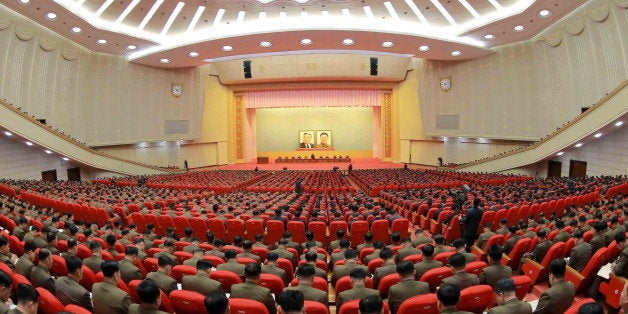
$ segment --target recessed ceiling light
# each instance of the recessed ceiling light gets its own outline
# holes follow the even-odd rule
[[[8,131],[5,131],[4,134],[8,136],[12,136],[12,133]]]
[[[263,41],[259,43],[259,46],[261,47],[268,48],[266,47],[271,47],[272,45],[272,43],[268,41]]]
[[[546,18],[550,16],[551,15],[551,11],[547,10],[541,10],[538,15],[542,18]]]
[[[487,40],[491,40],[495,39],[495,35],[491,34],[487,34],[482,37]]]
[[[525,28],[525,27],[521,25],[517,25],[519,26],[516,26],[512,29],[516,32],[520,32],[526,29]]]
[[[99,39],[98,41],[97,39],[97,43],[100,45],[106,45],[108,43],[107,40],[103,39]]]
[[[129,45],[125,48],[128,50],[134,50],[138,48],[134,45]]]
[[[462,53],[460,51],[456,50],[457,51],[452,51],[451,54],[451,56],[460,56]]]
[[[160,58],[160,62],[165,64],[170,63],[170,60],[165,58],[162,58],[161,60]]]
[[[233,47],[228,45],[226,45],[221,48],[223,51],[232,51],[233,49]]]
[[[303,39],[299,42],[303,45],[309,45],[313,43],[313,41],[312,40],[308,38],[305,38]]]
[[[579,143],[575,145],[575,147],[579,147],[578,148],[584,145],[582,144],[584,143]]]
[[[56,20],[57,16],[58,15],[52,12],[50,12],[46,14],[46,18],[50,20]]]
[[[70,159],[66,157],[61,158],[65,161],[69,161]]]
[[[419,47],[419,51],[425,52],[430,50],[430,47],[426,45],[423,45]]]
[[[353,40],[348,38],[343,40],[342,39],[342,44],[345,45],[352,45],[356,42]]]
[[[382,46],[382,47],[386,48],[390,48],[390,47],[394,46],[394,43],[390,41],[386,41],[381,44]]]
[[[48,150],[45,150],[45,153],[50,154],[52,154],[52,151]]]
[[[598,133],[593,136],[596,138],[598,138],[602,136],[602,133]]]
[[[32,146],[33,146],[33,143],[29,141],[25,142],[27,144],[25,145]]]
[[[30,3],[30,0],[18,0],[19,3],[23,5],[26,5]]]
[[[483,138],[478,138],[478,140],[483,140]]]
[[[560,156],[564,154],[564,152],[560,151],[562,152],[558,152],[557,155]]]
[[[188,53],[188,56],[191,57],[198,57],[200,54],[199,53],[195,51],[192,51]]]
[[[619,121],[615,123],[615,126],[619,127],[619,126],[623,125],[623,121]]]
[[[72,27],[71,30],[72,33],[77,34],[81,33],[82,31],[83,30],[79,27]]]

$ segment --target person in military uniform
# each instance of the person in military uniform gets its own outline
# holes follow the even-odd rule
[[[443,266],[441,262],[433,259],[434,255],[434,246],[431,244],[425,244],[421,249],[423,257],[422,261],[415,264],[414,266],[416,273],[417,278],[420,279],[423,274],[429,270]]]
[[[215,291],[206,295],[204,301],[204,305],[206,309],[208,314],[230,314],[229,304],[229,300],[226,294],[222,291]]]
[[[138,295],[140,302],[139,304],[130,304],[128,314],[169,314],[166,312],[160,311],[159,308],[161,304],[161,293],[159,288],[155,281],[149,278],[145,278],[138,286],[136,291]]]
[[[327,271],[318,267],[317,266],[318,257],[316,252],[309,252],[305,254],[305,258],[306,264],[309,264],[315,267],[315,276],[327,280]]]
[[[615,235],[615,240],[617,241],[617,245],[623,249],[613,266],[612,271],[615,275],[623,277],[628,277],[628,242],[626,238],[625,234],[619,233]]]
[[[32,263],[35,259],[35,251],[37,248],[33,241],[27,241],[24,245],[24,252],[22,256],[18,259],[15,265],[15,273],[19,273],[27,278],[30,278],[30,273],[31,275],[32,269],[36,266]]]
[[[69,258],[71,256],[76,256],[76,255],[78,252],[77,240],[73,239],[68,239],[67,242],[68,251],[61,254],[61,258],[62,257],[65,259]]]
[[[182,282],[182,289],[187,290],[194,291],[206,295],[214,291],[222,291],[221,283],[217,281],[210,278],[210,274],[212,265],[209,261],[203,259],[199,259],[196,265],[197,271],[197,275],[187,275],[183,277]]]
[[[258,301],[264,304],[270,314],[276,314],[276,306],[274,298],[273,298],[269,289],[258,285],[259,278],[261,273],[261,268],[259,264],[255,263],[248,263],[245,267],[244,273],[247,280],[243,283],[234,285],[231,288],[231,298],[244,298]]]
[[[433,242],[432,238],[425,236],[425,235],[422,228],[418,228],[415,232],[415,237],[413,241],[412,239],[412,246],[417,247],[422,244],[433,243]]]
[[[566,263],[564,259],[560,258],[551,261],[548,267],[550,288],[543,292],[540,298],[534,313],[543,314],[563,313],[565,311],[570,307],[573,302],[575,294],[575,286],[570,282],[564,280],[564,275],[566,271]]]
[[[277,276],[281,278],[284,283],[284,286],[288,286],[290,278],[288,277],[285,270],[279,267],[277,263],[278,259],[278,254],[274,252],[267,253],[266,261],[266,265],[262,265],[262,274],[269,274]]]
[[[127,247],[125,252],[125,256],[119,263],[119,267],[121,275],[122,280],[127,284],[133,280],[142,280],[143,278],[141,271],[136,265],[138,258],[138,248],[131,246]]]
[[[380,280],[389,274],[395,273],[396,269],[395,258],[391,249],[384,247],[380,252],[380,257],[383,261],[383,265],[375,269],[373,276],[373,288],[377,288]]]
[[[226,262],[217,266],[216,269],[219,270],[223,270],[230,271],[236,274],[241,277],[244,277],[244,273],[245,265],[239,264],[236,258],[237,254],[238,253],[234,250],[229,249],[224,252],[225,254]]]
[[[286,239],[280,239],[277,243],[277,248],[268,252],[274,252],[278,254],[279,258],[285,258],[291,261],[295,260],[294,259],[294,254],[286,249],[288,243]]]
[[[508,266],[503,265],[500,263],[503,254],[503,250],[501,246],[495,244],[488,247],[488,261],[490,265],[482,270],[479,279],[479,283],[488,285],[494,288],[496,284],[500,279],[505,278],[512,278],[512,269]]]
[[[346,263],[343,265],[339,265],[334,267],[332,275],[332,284],[335,285],[338,279],[339,279],[350,274],[352,270],[358,268],[363,270],[368,273],[368,268],[363,265],[359,265],[357,262],[358,255],[357,251],[353,250],[354,249],[350,249],[345,252],[345,257]]]
[[[437,289],[437,307],[441,313],[466,314],[472,314],[472,312],[462,311],[458,311],[456,307],[458,302],[460,298],[460,289],[456,285],[450,284],[444,284]]]
[[[8,239],[3,236],[0,236],[0,262],[5,263],[8,267],[12,269],[12,270],[15,269],[15,263],[18,259],[16,255],[11,253],[10,251],[10,247],[8,241]]]
[[[154,272],[147,274],[146,278],[152,279],[156,282],[160,289],[164,291],[169,296],[170,292],[177,289],[177,284],[176,280],[169,276],[170,273],[175,264],[173,260],[165,255],[163,255],[158,257],[158,269]]]
[[[427,283],[415,280],[416,272],[413,264],[409,261],[402,261],[396,265],[396,270],[402,280],[400,282],[390,287],[388,298],[388,302],[392,313],[395,314],[402,302],[414,296],[429,293],[429,286]]]
[[[10,310],[6,303],[10,298],[12,291],[12,286],[13,282],[11,277],[6,273],[0,269],[0,313],[6,313]]]
[[[101,264],[105,261],[101,258],[101,254],[102,246],[99,242],[95,241],[90,243],[90,247],[89,247],[93,255],[83,260],[83,263],[95,273],[97,273],[101,271]]]
[[[479,280],[478,276],[474,274],[470,274],[465,271],[466,260],[463,254],[459,253],[456,253],[449,257],[448,262],[454,274],[450,277],[442,279],[442,285],[446,285],[448,284],[455,285],[460,290],[479,284]]]
[[[178,259],[173,253],[175,249],[175,245],[173,241],[169,240],[166,240],[163,244],[163,251],[157,253],[152,257],[159,259],[159,257],[164,256],[168,257],[173,263],[178,264]]]
[[[260,261],[260,257],[256,255],[251,252],[253,243],[249,240],[244,240],[242,245],[243,253],[238,254],[236,258],[243,258],[241,257],[253,259],[255,262],[259,263]]]
[[[328,294],[324,291],[311,287],[315,276],[315,267],[309,264],[306,264],[299,267],[297,271],[298,284],[299,285],[285,288],[284,291],[291,290],[296,290],[300,291],[304,294],[305,300],[313,301],[328,305]]]
[[[194,267],[196,267],[197,262],[202,259],[203,259],[204,253],[203,249],[199,248],[194,249],[193,253],[192,251],[193,256],[183,262],[183,265]]]
[[[16,299],[16,308],[8,311],[8,314],[38,314],[38,306],[39,294],[36,289],[36,288],[28,284],[20,283],[17,288],[15,293]]]
[[[471,253],[466,252],[466,243],[465,239],[459,238],[452,241],[452,245],[457,253],[463,254],[467,263],[473,262],[476,261],[476,255]]]
[[[117,287],[117,283],[121,278],[120,270],[117,261],[104,261],[101,266],[102,271],[104,278],[104,282],[95,283],[92,288],[92,297],[94,309],[94,314],[122,314],[127,313],[131,302],[129,294]]]
[[[38,265],[33,268],[30,275],[30,282],[36,287],[43,287],[55,295],[55,280],[51,276],[49,270],[52,267],[53,263],[52,255],[50,251],[46,249],[40,249],[38,255],[39,261]]]
[[[573,236],[575,244],[570,253],[568,265],[579,272],[583,270],[592,256],[592,246],[588,243],[583,240],[583,232],[579,230],[575,232]],[[625,239],[625,233],[624,236]]]
[[[352,288],[348,290],[339,293],[336,299],[336,308],[339,313],[344,302],[346,302],[357,299],[361,299],[368,296],[373,295],[379,296],[379,291],[365,287],[365,279],[367,275],[367,271],[361,268],[352,269],[349,275]]]
[[[280,309],[282,313],[289,314],[301,314],[305,313],[305,297],[303,292],[298,290],[284,290],[277,298],[277,302]]]
[[[488,314],[532,314],[532,308],[530,304],[524,301],[520,301],[515,295],[516,287],[512,278],[502,278],[494,285],[495,301],[499,305],[488,310]]]
[[[518,228],[517,226],[511,226],[509,227],[510,237],[505,241],[503,249],[504,253],[508,255],[514,247],[517,242],[523,237],[517,234]]]
[[[92,307],[92,303],[89,291],[88,291],[78,283],[83,277],[83,272],[82,268],[83,264],[81,259],[75,256],[71,256],[65,260],[68,272],[68,275],[57,278],[55,285],[55,290],[57,298],[63,305],[74,304],[82,307],[90,311],[93,311]]]

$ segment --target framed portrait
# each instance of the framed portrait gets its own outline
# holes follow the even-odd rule
[[[303,130],[299,131],[299,145],[298,147],[302,149],[313,149],[316,147],[314,138],[315,132],[314,130]]]
[[[317,148],[325,149],[326,148],[332,148],[332,131],[330,130],[320,130],[316,132],[316,138]]]

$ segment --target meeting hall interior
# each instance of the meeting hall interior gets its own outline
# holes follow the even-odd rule
[[[628,123],[628,0],[1,0],[0,5],[0,314],[175,313],[241,314],[622,313],[628,310]]]

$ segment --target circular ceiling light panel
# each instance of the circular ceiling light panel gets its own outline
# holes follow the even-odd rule
[[[97,44],[101,45],[105,45],[109,42],[107,40],[103,39],[99,39],[98,41],[97,39]]]
[[[161,60],[160,58],[160,62],[165,64],[170,63],[170,60],[165,58],[162,58]]]
[[[312,40],[308,38],[305,38],[301,40],[300,43],[300,44],[305,45],[310,45],[314,42]]]
[[[79,27],[72,27],[71,30],[72,33],[77,34],[81,33],[82,31],[83,30]]]
[[[27,5],[30,4],[30,0],[18,0],[19,3],[23,5]]]
[[[188,56],[194,58],[199,56],[200,55],[199,53],[195,51],[192,51],[188,53]]]
[[[232,51],[233,49],[233,47],[228,45],[226,45],[222,47],[221,50],[225,51],[229,52],[227,51]]]
[[[389,48],[395,45],[394,44],[394,43],[390,41],[386,41],[382,43],[381,46],[385,48]]]
[[[551,16],[551,11],[547,10],[541,10],[538,15],[538,16],[542,18],[546,18],[550,16]]]
[[[271,47],[272,45],[272,43],[268,41],[263,41],[259,43],[259,46],[265,48]]]
[[[487,34],[482,37],[486,40],[491,40],[495,39],[495,35],[491,34]]]
[[[452,51],[450,54],[452,55],[450,56],[458,56],[462,55],[462,52],[457,50],[456,51]]]
[[[342,44],[345,45],[351,45],[355,44],[355,41],[349,38],[342,40]]]
[[[521,32],[525,30],[525,27],[521,25],[517,25],[519,26],[516,26],[512,29],[516,32]]]
[[[49,20],[56,20],[57,18],[57,14],[53,13],[54,12],[50,12],[46,14],[46,18]]]
[[[128,50],[136,50],[137,48],[137,46],[133,45],[129,45],[125,48]]]
[[[430,50],[430,47],[426,45],[422,45],[417,49],[420,51],[425,52]]]

